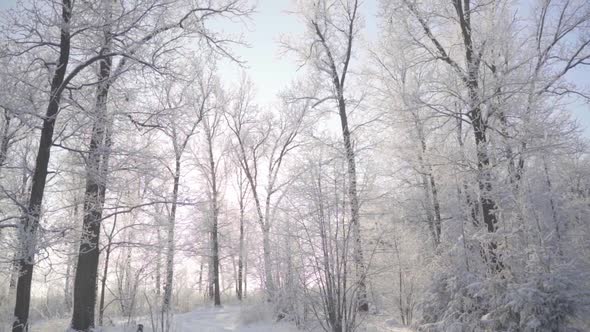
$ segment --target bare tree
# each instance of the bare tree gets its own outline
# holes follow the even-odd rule
[[[209,113],[214,106],[217,90],[216,79],[214,69],[197,66],[193,70],[192,77],[181,86],[172,82],[165,86],[159,98],[160,116],[155,120],[159,122],[153,125],[163,134],[173,147],[174,167],[165,166],[173,180],[173,184],[169,208],[169,216],[167,226],[166,251],[166,274],[161,312],[162,331],[170,330],[173,283],[174,277],[174,260],[176,243],[175,234],[175,226],[179,194],[179,189],[181,173],[182,159],[190,140],[197,132],[198,126],[205,114]],[[179,114],[188,114],[183,116],[189,120],[184,122]]]
[[[368,311],[369,307],[367,298],[366,283],[366,269],[363,254],[360,219],[359,196],[357,186],[357,172],[356,157],[347,107],[346,85],[354,50],[354,46],[360,29],[360,3],[356,0],[348,1],[339,1],[319,0],[310,2],[309,8],[302,8],[301,14],[305,20],[310,39],[300,46],[286,44],[287,49],[295,52],[305,63],[310,65],[316,72],[327,77],[331,84],[327,96],[318,99],[316,105],[325,101],[335,101],[341,126],[343,143],[348,166],[348,192],[350,203],[351,223],[353,227],[355,247],[355,263],[359,290],[358,294],[359,310]]]
[[[294,113],[288,116],[283,111],[278,119],[273,119],[272,116],[260,119],[255,119],[256,106],[252,104],[253,93],[251,84],[247,79],[243,79],[234,102],[233,109],[226,114],[228,125],[234,137],[236,157],[249,184],[257,215],[257,221],[262,231],[264,264],[265,286],[269,300],[273,298],[276,289],[273,275],[271,251],[271,237],[273,196],[289,182],[281,183],[279,177],[280,171],[287,154],[297,146],[296,138],[299,133],[304,114],[311,103],[307,102],[293,109]],[[262,183],[260,171],[266,176],[266,181]]]
[[[347,207],[346,196],[341,194],[346,185],[347,171],[347,164],[343,157],[326,153],[325,148],[320,147],[307,157],[301,166],[306,169],[295,184],[294,193],[290,200],[295,229],[298,229],[294,235],[299,248],[305,254],[306,266],[309,271],[300,276],[300,281],[303,285],[303,291],[314,315],[318,320],[323,330],[335,332],[354,331],[358,326],[357,317],[360,303],[356,293],[360,291],[355,275],[351,275],[352,269],[349,265],[354,262],[354,227],[345,216]]]
[[[401,50],[398,41],[390,36],[383,41],[378,51],[371,55],[376,65],[375,71],[371,73],[377,80],[375,91],[382,99],[385,106],[391,108],[390,117],[394,123],[398,118],[404,123],[408,122],[413,139],[416,143],[416,157],[417,164],[414,168],[419,176],[424,194],[424,209],[432,237],[435,249],[441,244],[442,222],[440,202],[438,196],[438,190],[432,164],[428,159],[428,136],[431,132],[428,126],[435,114],[424,105],[422,100],[424,93],[421,81],[433,67],[429,63],[420,66],[407,60],[414,55],[407,50]]]
[[[492,187],[492,180],[490,172],[491,165],[489,153],[489,138],[487,134],[488,121],[482,109],[482,95],[480,89],[480,68],[483,52],[478,47],[482,45],[476,45],[473,38],[472,13],[470,1],[453,0],[452,3],[462,38],[462,48],[465,66],[463,68],[459,61],[453,58],[435,34],[417,4],[409,0],[403,0],[410,13],[420,26],[426,39],[430,43],[427,47],[429,51],[446,64],[456,73],[467,91],[468,98],[467,103],[468,110],[466,115],[472,127],[477,151],[478,184],[480,193],[480,204],[482,211],[483,222],[486,226],[488,233],[494,233],[497,229],[498,219],[495,211],[498,207],[496,201],[491,197]],[[488,244],[487,254],[483,257],[489,260],[489,267],[497,273],[503,269],[503,265],[497,253],[497,244],[495,240],[491,240]]]
[[[36,247],[36,235],[44,192],[51,147],[56,118],[59,110],[61,95],[66,84],[73,77],[71,72],[66,78],[67,67],[69,62],[71,37],[70,22],[72,15],[72,4],[70,0],[63,0],[61,6],[61,25],[59,53],[56,69],[51,82],[51,90],[48,107],[44,118],[35,166],[35,170],[32,180],[32,186],[27,208],[27,213],[23,218],[19,236],[23,248],[19,260],[19,275],[17,285],[15,310],[14,314],[15,318],[13,326],[13,332],[20,332],[28,330],[28,321],[31,287]]]
[[[245,243],[245,216],[248,192],[248,186],[247,179],[245,178],[243,169],[238,165],[236,172],[236,180],[238,197],[239,213],[239,233],[238,256],[238,267],[236,285],[236,294],[239,301],[246,297],[247,277]]]
[[[136,40],[132,48],[114,54],[123,54],[115,70],[111,73],[112,55],[101,60],[97,87],[96,116],[89,149],[87,185],[85,208],[84,234],[81,242],[74,297],[75,301],[72,328],[85,331],[94,325],[94,308],[96,301],[95,287],[98,265],[100,223],[106,188],[106,177],[108,173],[108,158],[111,142],[109,130],[113,120],[107,116],[107,103],[109,88],[117,77],[127,70],[128,59],[153,68],[157,68],[157,63],[144,61],[135,56],[141,47],[158,36],[175,33],[169,37],[172,42],[184,36],[197,35],[207,40],[215,51],[220,51],[225,55],[229,54],[224,45],[228,40],[218,40],[203,28],[194,23],[205,21],[209,15],[220,15],[224,14],[239,15],[244,13],[239,1],[232,1],[216,6],[201,6],[197,4],[184,10],[181,16],[172,18],[174,23],[161,26],[147,32]],[[156,3],[137,13],[133,13],[136,9],[132,7],[132,13],[127,13],[125,9],[114,19],[112,4],[108,1],[103,1],[102,15],[105,22],[103,26],[104,43],[98,54],[107,55],[113,52],[113,37],[126,34],[132,27],[116,27],[120,30],[113,31],[113,22],[120,22],[130,14],[138,15],[131,24],[136,25],[143,20],[149,19],[161,5]],[[170,46],[164,42],[162,47],[156,47],[150,59],[158,59],[159,55],[168,52]],[[171,215],[175,215],[179,173],[174,174],[175,182]],[[173,132],[174,148],[181,155],[189,136],[182,142],[177,142],[176,133]],[[164,5],[169,6],[176,4],[172,2]],[[180,163],[180,155],[176,161]],[[181,165],[177,165],[178,173]]]
[[[208,197],[210,204],[210,218],[211,262],[211,284],[213,301],[215,306],[221,306],[220,289],[220,269],[219,228],[219,219],[221,199],[221,172],[222,160],[224,153],[223,143],[219,138],[221,131],[221,126],[222,114],[218,106],[203,116],[203,132],[205,140],[206,157],[204,163],[199,164],[207,180],[208,192]],[[216,146],[221,146],[221,153],[217,155],[214,150]],[[214,88],[218,85],[214,82],[208,83]]]

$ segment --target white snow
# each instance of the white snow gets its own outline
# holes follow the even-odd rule
[[[203,307],[190,312],[175,315],[171,332],[223,332],[227,331],[242,332],[293,332],[300,331],[292,324],[285,322],[276,322],[263,305],[229,305],[220,308],[208,307]],[[359,330],[365,332],[411,332],[412,330],[403,327],[394,320],[383,317],[370,316]],[[33,323],[30,332],[63,332],[68,329],[69,319],[50,319]],[[125,326],[124,322],[119,325],[104,327],[96,331],[105,332],[136,332],[137,323],[144,325],[144,332],[153,332],[150,323],[149,317],[137,318],[135,323]],[[6,324],[1,324],[0,332],[4,331],[3,328],[7,328]]]
[[[269,332],[273,331],[280,332],[285,332],[298,331],[295,327],[287,323],[275,322],[269,319],[248,323],[249,318],[246,319],[242,314],[243,310],[240,306],[228,306],[220,308],[208,308],[196,310],[185,314],[175,315],[174,331],[179,332],[189,331],[216,332],[229,331],[252,332],[258,331],[261,332]],[[152,330],[148,329],[146,332]]]
[[[275,322],[271,319],[265,318],[265,313],[255,312],[251,310],[264,310],[258,306],[250,307],[243,307],[235,305],[230,305],[219,308],[205,307],[186,313],[175,315],[172,330],[174,332],[190,332],[194,331],[205,332],[221,332],[225,331],[248,332],[293,332],[298,331],[296,327],[290,324],[282,322]],[[63,332],[67,330],[69,321],[68,319],[53,319],[34,323],[30,332]],[[104,327],[98,331],[105,332],[135,332],[137,324],[130,326],[116,326]],[[149,318],[137,319],[136,322],[144,325],[144,332],[152,332]]]

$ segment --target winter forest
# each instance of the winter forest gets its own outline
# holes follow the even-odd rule
[[[583,0],[1,0],[0,27],[0,331],[171,332],[196,331],[590,331],[590,131],[584,124],[590,117],[590,2]],[[249,36],[261,29],[270,32],[278,31],[265,49]],[[281,6],[272,26],[257,27],[269,6]],[[271,50],[263,70],[250,59]],[[274,81],[256,79],[264,69]]]

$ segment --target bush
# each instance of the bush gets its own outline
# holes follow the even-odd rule
[[[441,275],[423,298],[420,305],[422,316],[419,331],[529,331],[533,332],[556,331],[573,331],[569,325],[570,319],[576,315],[576,309],[584,306],[583,299],[588,297],[588,292],[582,288],[583,283],[576,283],[576,275],[565,271],[556,271],[552,272],[540,272],[529,275],[520,282],[514,278],[481,278],[473,274],[465,273],[458,275]]]
[[[241,323],[248,325],[264,321],[270,321],[273,319],[274,311],[268,303],[261,301],[255,302],[250,305],[246,306],[242,306],[240,310],[240,314],[239,318]]]

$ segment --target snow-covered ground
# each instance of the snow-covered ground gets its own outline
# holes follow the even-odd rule
[[[177,332],[220,332],[227,331],[250,332],[269,332],[273,331],[280,332],[292,332],[297,331],[296,327],[286,323],[274,322],[264,317],[264,313],[253,311],[258,308],[242,307],[234,305],[235,306],[225,306],[221,308],[214,308],[210,307],[202,308],[186,313],[175,315],[172,331]],[[32,327],[32,332],[62,332],[66,331],[69,321],[65,319],[55,319],[34,323]],[[104,327],[101,332],[135,332],[137,323],[144,325],[144,332],[152,332],[149,318],[139,319],[130,326],[125,327],[123,323],[117,326]]]
[[[205,307],[186,313],[175,315],[173,328],[173,332],[222,332],[226,331],[247,332],[291,332],[300,331],[294,325],[284,322],[276,322],[267,314],[262,306],[246,306],[230,305],[219,308]],[[403,328],[391,320],[386,320],[374,316],[366,320],[366,325],[359,331],[376,332],[388,331],[393,332],[411,332],[411,330]],[[34,323],[31,332],[65,332],[70,321],[66,319],[55,319]],[[122,324],[118,326],[104,327],[101,332],[136,332],[136,322],[127,327]],[[145,321],[138,318],[137,323],[144,324],[144,332],[152,332],[149,319],[145,317]]]
[[[243,314],[243,308],[236,306],[228,306],[221,308],[210,308],[197,310],[192,312],[175,316],[175,331],[179,332],[190,331],[216,332],[229,331],[252,332],[269,332],[273,331],[282,332],[293,332],[298,330],[293,326],[286,323],[275,323],[268,319],[260,320],[252,319],[251,314]]]

